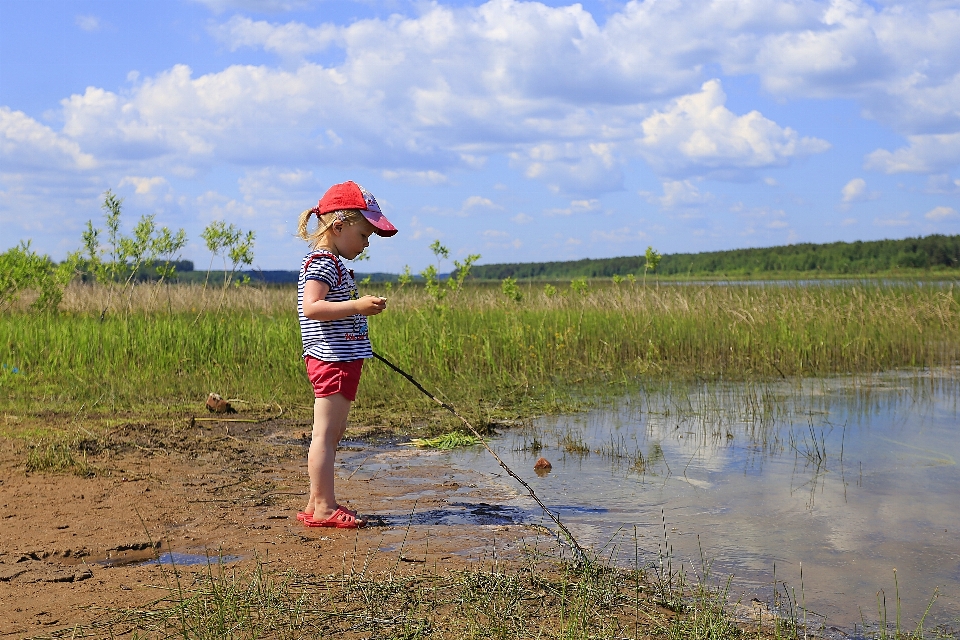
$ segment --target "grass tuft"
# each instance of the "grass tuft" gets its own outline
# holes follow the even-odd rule
[[[475,436],[456,431],[428,438],[413,438],[409,442],[404,444],[421,448],[429,448],[441,450],[448,450],[480,444],[481,440]]]

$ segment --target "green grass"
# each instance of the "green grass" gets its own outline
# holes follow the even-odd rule
[[[551,569],[532,566],[477,566],[464,570],[439,573],[369,572],[334,575],[312,575],[301,572],[273,573],[259,563],[250,571],[237,571],[213,564],[200,573],[166,570],[164,596],[143,607],[112,612],[86,628],[73,628],[74,637],[130,636],[143,639],[268,638],[348,637],[353,638],[419,638],[496,640],[551,639],[571,640],[666,637],[670,628],[670,620],[647,595],[642,572],[616,570],[600,566],[576,566],[565,563]],[[729,627],[737,633],[725,637],[747,637],[733,624]]]
[[[413,438],[408,444],[420,448],[427,448],[443,450],[448,450],[480,444],[481,440],[475,436],[455,431],[429,438]]]
[[[419,379],[424,385],[483,424],[537,412],[571,409],[580,398],[644,380],[755,379],[873,372],[900,368],[950,366],[960,363],[960,288],[934,286],[861,284],[838,286],[647,286],[593,282],[583,294],[564,287],[554,294],[538,285],[522,285],[522,303],[513,302],[493,286],[474,286],[449,296],[439,308],[419,287],[390,291],[388,312],[370,319],[374,349]],[[19,370],[0,369],[0,408],[7,412],[122,412],[172,414],[200,405],[210,390],[260,406],[276,403],[286,408],[309,407],[312,395],[302,365],[293,289],[239,289],[218,313],[219,292],[203,294],[199,287],[146,285],[123,298],[89,286],[68,291],[61,314],[42,314],[13,310],[0,315],[0,360]],[[366,423],[399,425],[436,415],[436,406],[380,362],[367,362],[354,415]]]

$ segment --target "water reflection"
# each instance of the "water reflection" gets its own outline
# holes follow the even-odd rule
[[[804,596],[811,614],[849,631],[865,617],[876,620],[878,590],[884,589],[893,619],[895,568],[905,620],[918,620],[937,586],[941,593],[926,622],[960,625],[960,425],[960,378],[956,373],[823,380],[761,385],[708,384],[648,390],[588,414],[541,419],[529,429],[510,433],[495,442],[498,453],[527,479],[546,503],[560,506],[561,516],[582,541],[603,547],[623,564],[633,565],[638,548],[641,564],[651,564],[667,543],[678,560],[699,567],[700,547],[713,562],[714,573],[735,574],[735,587],[749,599],[771,600],[774,577],[800,592],[801,564]],[[496,473],[498,469],[481,450],[450,453],[452,463]],[[533,464],[541,455],[553,463],[550,475],[534,476]]]

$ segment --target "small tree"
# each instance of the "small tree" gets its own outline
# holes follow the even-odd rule
[[[107,241],[106,246],[100,245],[102,230],[97,228],[88,220],[86,228],[82,235],[83,247],[81,251],[86,270],[97,282],[111,284],[122,283],[119,293],[131,291],[134,280],[144,271],[148,272],[159,260],[164,260],[164,265],[156,267],[161,282],[172,275],[175,269],[170,263],[186,244],[186,232],[181,228],[175,233],[165,226],[157,230],[154,215],[143,215],[134,228],[132,236],[126,236],[121,232],[122,200],[109,189],[104,195],[102,207],[104,212]],[[102,320],[114,294],[111,287],[107,305],[101,312]]]
[[[523,294],[515,279],[512,277],[503,278],[501,285],[501,290],[503,294],[513,301],[517,303],[521,302],[523,298]]]
[[[218,306],[218,312],[222,309],[225,299],[227,290],[239,266],[252,264],[254,258],[253,247],[256,232],[250,231],[245,233],[233,224],[220,221],[213,221],[202,231],[201,236],[211,254],[211,259],[207,272],[204,284],[204,290],[208,283],[214,259],[219,255],[223,262],[223,280],[220,299]],[[249,282],[249,276],[245,276],[240,282]]]
[[[398,290],[411,283],[413,278],[409,265],[405,265],[402,273],[398,277]]]
[[[480,254],[471,254],[462,262],[454,260],[455,269],[448,280],[446,290],[442,285],[439,275],[439,268],[442,260],[447,260],[450,256],[450,250],[437,239],[429,246],[436,259],[436,265],[430,265],[418,274],[424,278],[426,290],[435,300],[439,305],[449,292],[457,293],[462,289],[464,282],[467,278],[474,263],[481,258]],[[405,272],[407,281],[402,274],[399,281],[401,287],[409,281],[409,268]]]
[[[449,288],[454,292],[458,292],[462,289],[463,285],[469,274],[474,263],[481,258],[481,254],[469,254],[463,263],[454,260],[455,269],[448,283]]]
[[[654,250],[652,246],[648,246],[645,253],[644,276],[644,287],[645,285],[645,279],[647,271],[656,271],[657,268],[662,258],[661,254],[655,250]]]
[[[65,261],[57,265],[47,256],[42,256],[32,251],[29,240],[0,254],[0,309],[7,305],[16,301],[25,291],[36,291],[38,296],[31,306],[37,311],[56,311],[62,299],[64,289],[77,273],[81,258],[78,253],[69,254]]]
[[[214,259],[218,256],[223,260],[223,290],[228,287],[240,265],[248,266],[252,264],[254,258],[253,249],[255,238],[255,231],[249,231],[245,233],[233,224],[220,221],[213,221],[202,231],[201,236],[211,254],[211,260],[208,268],[204,286],[206,286],[211,272]]]
[[[586,295],[588,288],[588,282],[586,277],[580,277],[572,280],[570,284],[570,289],[575,292],[581,295]]]

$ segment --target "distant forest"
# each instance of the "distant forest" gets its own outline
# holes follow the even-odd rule
[[[890,274],[899,272],[914,273],[919,270],[942,272],[947,271],[960,275],[960,236],[931,235],[926,237],[865,242],[790,245],[775,247],[688,254],[664,254],[656,271],[647,275],[674,276],[773,277]],[[584,259],[576,261],[473,265],[470,279],[500,281],[508,277],[519,279],[561,280],[581,277],[600,278],[633,274],[640,278],[644,272],[645,258],[641,256],[603,259]],[[235,277],[247,276],[254,282],[277,284],[297,283],[297,271],[244,270],[237,273]],[[175,262],[176,272],[173,281],[202,283],[207,277],[206,270],[194,270],[194,262],[184,260]],[[370,276],[372,282],[396,281],[397,275],[384,273],[356,273],[358,280]],[[223,271],[212,271],[209,276],[211,284],[223,283]],[[140,277],[144,279],[155,279],[156,275],[144,270]]]
[[[774,247],[687,254],[664,254],[655,273],[663,276],[850,275],[888,273],[906,270],[960,270],[960,236],[932,235],[920,238],[863,242],[838,242],[826,244],[799,244]],[[470,277],[483,280],[501,280],[508,277],[519,279],[566,279],[584,276],[594,278],[644,274],[645,257],[641,256],[554,262],[478,265],[472,268]]]

